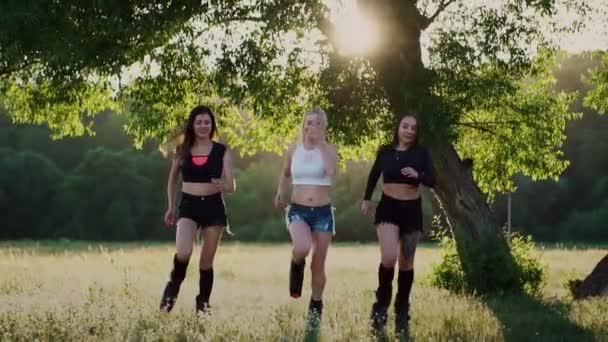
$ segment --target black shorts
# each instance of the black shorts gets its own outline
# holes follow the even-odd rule
[[[198,226],[197,228],[203,228],[211,226],[217,226],[228,227],[228,222],[224,202],[221,193],[219,193],[207,196],[199,196],[186,193],[182,193],[181,201],[179,205],[179,218],[187,218],[196,222]]]
[[[400,236],[413,232],[418,231],[422,232],[423,223],[422,206],[420,197],[414,200],[400,200],[388,196],[383,193],[380,201],[376,209],[374,222],[376,225],[382,223],[388,223],[393,224],[399,227]]]

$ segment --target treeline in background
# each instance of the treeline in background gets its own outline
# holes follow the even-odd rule
[[[95,118],[94,127],[96,135],[54,141],[49,138],[50,131],[43,127],[12,125],[4,113],[0,111],[0,214],[3,219],[0,239],[32,239],[133,240],[166,240],[174,238],[174,232],[163,227],[162,217],[166,209],[166,182],[170,163],[152,142],[140,150],[134,150],[131,139],[123,132],[121,117],[110,112],[103,113]],[[608,118],[587,109],[578,101],[571,110],[584,112],[583,118],[568,123],[564,152],[571,165],[558,181],[533,181],[525,176],[516,178],[518,190],[512,194],[512,220],[514,229],[528,233],[542,241],[608,241],[608,143]],[[285,241],[290,238],[285,228],[284,213],[272,207],[282,156],[266,153],[260,153],[252,157],[235,158],[237,192],[225,197],[234,240],[243,241]],[[336,212],[337,241],[375,241],[371,220],[362,216],[359,209],[370,165],[366,162],[349,162],[336,180],[332,197]],[[579,89],[581,99],[586,91],[579,77],[590,67],[596,65],[597,61],[575,56],[566,61],[556,71],[557,89]],[[492,204],[501,223],[506,221],[506,195],[500,195]],[[434,212],[428,194],[424,193],[425,229],[429,230]]]

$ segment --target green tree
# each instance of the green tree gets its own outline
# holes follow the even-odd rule
[[[585,105],[586,105],[604,114],[608,113],[608,50],[603,52],[597,52],[595,55],[602,58],[601,65],[596,70],[596,72],[592,73],[586,80],[587,84],[593,88],[592,89],[585,98]],[[607,19],[608,15],[606,15]]]
[[[571,164],[560,176],[559,181],[548,180],[540,181],[532,181],[529,177],[517,176],[516,180],[517,190],[513,195],[513,221],[516,227],[534,235],[534,237],[545,241],[554,240],[583,240],[587,239],[597,241],[602,235],[603,228],[595,217],[601,217],[602,207],[607,195],[603,191],[603,179],[608,166],[608,155],[603,152],[608,149],[605,131],[608,127],[608,117],[598,114],[595,110],[583,107],[583,100],[594,87],[582,81],[601,65],[601,57],[593,52],[575,55],[563,55],[559,61],[559,65],[554,71],[556,79],[555,90],[560,91],[577,91],[577,98],[571,105],[571,110],[583,113],[582,118],[567,123],[566,132],[567,138],[563,144],[564,156]],[[504,198],[501,202],[503,212],[507,212]],[[575,218],[582,221],[575,222]],[[576,202],[571,200],[577,198]]]
[[[312,105],[321,105],[331,113],[331,138],[341,145],[341,154],[346,157],[372,156],[377,144],[387,140],[398,117],[408,109],[422,113],[422,129],[426,144],[430,146],[439,173],[436,191],[452,221],[474,239],[495,238],[500,230],[486,202],[486,194],[512,189],[511,176],[520,172],[538,179],[558,176],[568,164],[560,158],[566,120],[576,116],[567,109],[573,95],[553,93],[549,67],[553,62],[548,35],[560,32],[558,8],[585,15],[587,6],[576,0],[545,1],[515,0],[488,5],[460,0],[358,0],[359,7],[379,24],[380,40],[374,53],[356,57],[340,55],[332,20],[321,1],[234,1],[176,1],[150,4],[138,1],[109,1],[87,4],[68,2],[40,4],[10,2],[0,7],[1,19],[0,84],[1,104],[9,110],[14,122],[45,122],[59,134],[80,133],[89,126],[86,117],[105,107],[121,107],[129,119],[128,130],[140,144],[149,137],[168,138],[194,102],[212,101],[221,113],[220,122],[232,125],[223,132],[227,139],[247,152],[257,148],[281,150],[286,143],[276,138],[291,136],[302,112]],[[139,61],[142,73],[120,88],[113,99],[109,80],[118,75],[120,68]],[[430,32],[430,64],[424,65],[421,55],[421,35],[427,28]],[[518,278],[505,286],[520,287]],[[41,25],[22,24],[38,18]],[[473,159],[472,169],[463,160]],[[581,21],[563,26],[577,27]]]
[[[90,240],[128,240],[158,237],[163,230],[159,206],[162,200],[158,186],[154,186],[150,180],[138,173],[133,152],[127,151],[117,152],[98,148],[87,152],[79,165],[64,181],[56,198],[57,206],[54,211],[59,214],[54,219],[61,235]]]
[[[45,237],[47,233],[53,229],[53,223],[49,218],[46,210],[52,203],[64,174],[51,160],[37,153],[30,151],[18,151],[8,148],[0,148],[0,190],[0,214],[3,218],[3,226],[0,232],[0,239],[38,238]]]

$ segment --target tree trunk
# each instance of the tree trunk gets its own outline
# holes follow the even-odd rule
[[[479,189],[473,180],[471,166],[467,166],[461,160],[452,145],[431,146],[432,156],[436,165],[437,183],[435,190],[442,202],[443,206],[452,222],[470,232],[473,238],[477,240],[483,235],[490,232],[499,233],[501,230],[496,222],[483,194]]]
[[[424,107],[430,110],[442,108],[441,99],[434,97],[430,91],[433,80],[433,74],[423,66],[420,50],[420,37],[425,19],[411,1],[395,0],[360,0],[359,4],[366,12],[375,17],[377,22],[382,23],[380,35],[384,38],[376,53],[370,58],[379,82],[386,92],[391,108],[398,120],[405,112],[415,110],[424,102]],[[496,234],[500,229],[483,195],[473,180],[471,167],[464,164],[451,144],[437,141],[429,146],[436,168],[438,182],[435,189],[452,223],[466,230],[476,240],[486,233]],[[423,121],[425,116],[437,113],[419,113]]]
[[[575,299],[582,299],[594,296],[608,296],[608,253],[597,264],[592,271],[583,281],[579,281],[574,284],[573,293]]]

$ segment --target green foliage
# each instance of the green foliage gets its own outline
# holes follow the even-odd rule
[[[585,104],[601,113],[608,113],[608,52],[602,52],[603,58],[601,66],[599,66],[593,74],[586,79],[587,84],[594,88],[589,92],[585,98]]]
[[[181,0],[168,3],[148,3],[140,1],[105,1],[86,4],[73,2],[5,2],[0,7],[0,105],[10,110],[13,122],[47,124],[53,129],[55,136],[80,135],[90,128],[87,124],[87,118],[107,108],[117,108],[111,97],[111,80],[116,81],[121,69],[139,61],[154,48],[165,44],[192,15],[203,10],[199,1]]]
[[[58,226],[69,231],[76,231],[77,238],[93,240],[121,240],[141,238],[146,235],[144,229],[153,230],[154,226],[145,225],[146,218],[151,216],[158,218],[161,211],[163,199],[150,181],[138,173],[132,151],[112,152],[99,148],[86,152],[80,165],[65,179],[56,201],[58,208],[53,212],[60,213],[70,213],[63,217],[58,217]],[[159,222],[155,226],[159,229]],[[139,232],[144,233],[141,237]]]
[[[608,168],[608,156],[605,152],[608,148],[606,133],[608,129],[608,118],[592,110],[582,108],[582,101],[594,87],[581,81],[581,74],[584,78],[589,74],[588,70],[592,70],[599,66],[602,60],[595,55],[579,55],[566,57],[560,61],[559,68],[555,71],[557,79],[556,89],[569,91],[580,89],[578,96],[572,106],[572,110],[584,112],[582,118],[568,123],[566,130],[567,138],[564,143],[564,158],[570,161],[570,166],[563,172],[558,181],[534,181],[528,177],[518,176],[514,178],[517,189],[513,194],[513,222],[515,227],[532,235],[538,240],[549,241],[578,240],[597,241],[606,239],[605,221],[607,216],[608,182],[604,171]]]
[[[430,279],[431,285],[457,293],[464,293],[467,289],[467,285],[465,280],[465,276],[456,247],[456,241],[446,233],[437,233],[434,237],[438,242],[443,253],[441,261],[437,264],[433,265],[433,270]]]
[[[562,285],[567,291],[570,297],[572,298],[576,298],[577,296],[577,292],[579,287],[582,283],[581,276],[575,272],[574,271],[570,271],[567,275],[565,279],[563,280]]]
[[[571,165],[557,183],[546,181],[533,181],[527,177],[514,177],[518,188],[513,195],[513,227],[542,241],[604,241],[608,239],[605,228],[608,192],[608,179],[601,171],[608,168],[604,135],[606,128],[607,118],[586,110],[584,118],[569,123],[564,147],[567,159],[571,160]],[[283,212],[270,208],[276,185],[281,158],[270,154],[257,154],[250,158],[235,158],[238,189],[235,194],[226,196],[235,240],[258,241],[288,241]],[[105,112],[95,117],[92,123],[96,131],[95,135],[50,141],[48,129],[25,125],[13,126],[4,116],[0,116],[0,144],[20,153],[27,150],[36,152],[36,157],[49,159],[62,175],[58,183],[46,184],[46,191],[54,194],[61,185],[81,163],[86,151],[102,146],[105,150],[118,152],[128,150],[133,141],[121,131],[126,119],[111,112]],[[335,183],[332,198],[336,209],[337,232],[336,239],[342,241],[375,241],[376,237],[371,222],[361,216],[358,199],[362,195],[369,164],[346,162]],[[165,186],[169,161],[162,158],[153,145],[147,145],[145,153],[127,153],[133,160],[138,174],[151,182],[153,204],[146,215],[142,215],[134,222],[137,238],[156,239],[171,238],[173,232],[161,230],[159,217],[165,209]],[[58,237],[79,238],[77,226],[67,224],[74,210],[68,203],[62,207],[68,212],[59,211],[56,204],[53,208],[45,206],[49,211],[54,210],[56,218],[48,219],[38,211],[40,222],[54,222],[58,225],[40,226],[40,237]],[[558,89],[575,90],[582,86],[579,80],[580,73],[594,65],[583,57],[576,57],[560,64],[557,75]],[[11,237],[34,237],[34,230],[11,229]],[[95,172],[89,172],[89,176],[100,182],[105,181]],[[17,227],[16,221],[9,219],[6,226]],[[220,132],[222,138],[226,138],[227,131],[222,125]],[[7,189],[13,186],[9,178],[5,178]],[[20,171],[24,177],[32,177],[29,172]],[[114,219],[114,226],[122,225],[122,221]],[[258,122],[244,120],[250,127]],[[81,203],[81,198],[72,198],[73,203]],[[245,134],[239,128],[233,134]],[[433,211],[425,207],[425,215]],[[34,217],[31,212],[22,216]],[[246,119],[250,117],[243,113],[242,118]],[[427,215],[424,222],[431,222]],[[18,194],[8,198],[19,198]],[[252,222],[251,217],[260,218]],[[589,189],[582,193],[579,189]]]
[[[20,84],[20,80],[14,80],[3,89],[0,82],[0,90],[3,94],[0,105],[10,113],[16,113],[11,116],[14,123],[30,123],[41,124],[46,123],[53,133],[54,139],[72,135],[81,135],[85,133],[92,133],[92,122],[91,117],[106,109],[117,109],[110,97],[110,89],[98,83],[94,84],[83,83],[76,85],[56,85],[46,80],[47,75],[40,75],[36,77],[43,79]]]
[[[235,175],[237,183],[237,192],[225,197],[231,228],[237,240],[260,241],[284,241],[289,238],[285,227],[284,214],[273,207],[272,202],[275,195],[280,166],[280,159],[266,157],[252,163],[247,167],[241,170],[236,170]]]
[[[525,292],[532,295],[540,295],[546,283],[547,266],[541,263],[540,258],[534,251],[535,245],[531,235],[525,236],[514,233],[510,238],[510,251],[515,261],[521,270],[522,274],[523,287]]]
[[[522,291],[531,295],[539,295],[545,285],[546,268],[534,254],[534,242],[530,236],[525,237],[515,234],[508,238],[510,250],[506,247],[491,239],[497,239],[491,235],[474,242],[470,238],[465,237],[457,242],[445,232],[435,235],[443,251],[443,255],[441,261],[433,266],[433,271],[431,275],[431,284],[457,293],[474,293],[482,295],[510,292],[518,293]],[[496,268],[496,265],[501,265],[509,268]]]
[[[581,116],[570,111],[569,105],[574,100],[576,93],[555,93],[552,88],[555,83],[551,70],[555,64],[555,60],[549,56],[541,56],[533,63],[534,75],[525,78],[515,77],[509,73],[509,66],[491,65],[463,74],[460,80],[446,80],[446,89],[448,84],[462,83],[463,93],[453,89],[444,97],[458,101],[470,101],[466,104],[457,103],[453,105],[467,108],[456,124],[458,128],[457,148],[462,158],[470,158],[474,160],[473,168],[476,182],[484,192],[492,197],[496,193],[514,191],[513,177],[516,173],[531,176],[534,180],[551,178],[555,179],[567,168],[568,162],[562,159],[563,153],[560,149],[566,137],[564,133],[567,121]]]
[[[53,203],[54,196],[58,193],[58,186],[65,174],[49,159],[32,151],[17,151],[7,148],[0,148],[0,164],[2,171],[0,175],[0,214],[3,218],[2,228],[0,232],[0,239],[37,238],[48,236],[49,231],[53,230],[53,223],[50,219],[47,210]]]
[[[412,103],[424,116],[422,128],[429,140],[457,141],[461,156],[474,158],[476,179],[487,194],[513,189],[509,178],[518,171],[538,179],[553,178],[566,167],[560,150],[565,121],[574,117],[566,111],[571,96],[550,93],[546,65],[551,59],[533,56],[548,46],[548,34],[576,29],[590,13],[581,1],[508,1],[495,8],[456,0],[450,7],[460,8],[458,16],[439,16],[430,37],[431,65],[422,71],[408,59],[387,74],[419,75],[419,81],[395,86],[379,82],[379,68],[398,45],[383,39],[383,50],[355,58],[338,54],[328,21],[328,11],[321,1],[276,2],[256,1],[200,2],[183,0],[153,5],[136,1],[108,1],[86,5],[67,2],[43,4],[9,2],[1,7],[0,64],[0,105],[9,109],[13,122],[47,123],[58,137],[90,130],[90,117],[103,108],[120,108],[127,119],[127,129],[139,147],[148,139],[169,140],[194,103],[207,102],[217,108],[226,141],[246,155],[260,149],[281,152],[292,137],[303,112],[318,104],[330,112],[330,139],[339,144],[342,158],[370,158],[377,146],[389,138],[402,102]],[[556,11],[561,5],[577,16],[573,22],[561,25]],[[408,10],[430,14],[437,1],[425,1]],[[393,11],[386,12],[387,17],[377,18],[385,35],[389,35]],[[402,9],[403,3],[396,1],[387,5]],[[433,96],[421,96],[429,86]],[[537,18],[551,25],[537,25]],[[377,5],[367,1],[370,10]]]

